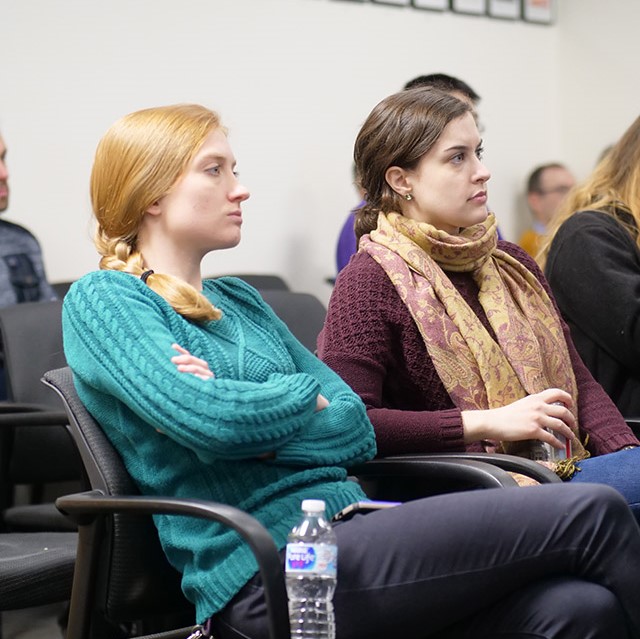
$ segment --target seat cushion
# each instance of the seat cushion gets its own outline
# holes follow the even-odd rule
[[[77,543],[77,533],[1,533],[0,538],[0,610],[9,610],[42,605],[66,600],[70,597]]]
[[[34,532],[48,531],[57,532],[69,532],[77,530],[77,527],[73,521],[58,511],[54,503],[44,503],[42,504],[30,504],[18,506],[14,506],[5,510],[3,514],[3,523],[7,531]]]

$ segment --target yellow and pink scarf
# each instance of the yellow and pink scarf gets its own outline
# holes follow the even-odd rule
[[[417,325],[438,374],[455,405],[462,410],[486,409],[504,406],[524,397],[549,388],[559,388],[567,391],[577,403],[577,386],[567,346],[558,314],[547,292],[535,276],[517,260],[497,247],[497,227],[494,215],[454,236],[425,223],[420,223],[396,213],[380,213],[376,230],[361,239],[359,249],[368,253],[386,272]],[[479,288],[479,301],[495,334],[495,340],[445,274],[444,270],[471,273]],[[485,449],[527,456],[526,442],[485,442]],[[573,450],[574,459],[589,456],[579,441],[576,428]]]

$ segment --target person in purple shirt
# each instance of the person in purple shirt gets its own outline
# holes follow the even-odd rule
[[[356,237],[354,231],[355,211],[361,207],[365,202],[363,199],[355,208],[351,210],[342,227],[339,236],[336,251],[336,263],[338,273],[347,264],[350,258],[357,250]]]
[[[336,264],[338,273],[347,264],[351,256],[357,252],[357,242],[354,227],[356,211],[363,206],[366,202],[364,198],[364,192],[359,185],[355,169],[355,164],[352,168],[353,178],[353,182],[361,198],[360,202],[350,211],[340,231],[336,251]]]

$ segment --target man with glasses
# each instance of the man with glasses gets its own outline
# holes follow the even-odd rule
[[[562,201],[575,183],[575,179],[571,172],[563,165],[558,163],[550,163],[538,167],[532,171],[527,182],[527,202],[533,218],[532,226],[521,235],[518,244],[535,259],[540,248],[543,237],[550,222],[558,210]]]

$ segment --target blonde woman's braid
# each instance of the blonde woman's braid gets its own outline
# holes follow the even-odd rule
[[[200,322],[222,319],[222,312],[217,308],[200,292],[179,278],[163,273],[157,273],[150,269],[144,269],[136,264],[135,269],[137,275],[146,274],[144,281],[149,288],[165,299],[178,313],[193,321]]]
[[[126,272],[138,277],[147,272],[143,280],[149,288],[162,297],[180,314],[187,319],[198,322],[220,319],[222,315],[200,291],[178,278],[162,273],[152,272],[154,264],[146,264],[138,248],[138,234],[145,214],[151,205],[167,194],[186,169],[206,138],[213,131],[219,130],[226,133],[217,114],[199,105],[181,104],[136,111],[115,122],[102,138],[96,150],[90,185],[92,207],[98,226],[95,236],[95,244],[101,257],[100,269]]]

